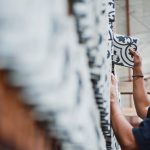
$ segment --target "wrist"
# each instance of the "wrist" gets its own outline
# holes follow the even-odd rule
[[[133,76],[135,74],[139,74],[139,75],[144,73],[142,73],[142,69],[141,66],[134,66],[133,71]]]
[[[133,79],[138,78],[144,78],[144,75],[142,74],[135,74],[131,77],[133,77]]]
[[[134,65],[133,69],[141,69],[142,65]]]

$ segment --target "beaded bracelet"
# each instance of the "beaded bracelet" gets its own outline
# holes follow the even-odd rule
[[[138,78],[143,78],[145,76],[141,75],[134,75],[131,77],[135,78],[133,77]]]

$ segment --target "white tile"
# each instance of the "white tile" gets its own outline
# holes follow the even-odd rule
[[[144,32],[148,32],[150,30],[142,24],[144,23],[142,22],[141,22],[134,17],[132,16],[130,16],[130,26],[131,34],[140,33]]]
[[[150,31],[150,14],[148,18],[148,16],[144,16],[138,19],[140,20],[138,21],[142,22],[142,24],[146,26],[148,28],[149,28]]]
[[[129,11],[130,11],[130,15],[134,16],[138,18],[141,17],[143,17],[144,13],[143,6],[142,8],[140,4],[138,5],[136,5],[130,6]]]
[[[131,6],[138,5],[142,5],[143,1],[141,0],[129,0],[129,5]]]

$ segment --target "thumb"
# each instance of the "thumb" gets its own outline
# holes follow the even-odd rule
[[[111,83],[114,84],[115,84],[115,77],[112,73],[111,75]]]

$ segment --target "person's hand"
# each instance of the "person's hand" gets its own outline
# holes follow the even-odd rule
[[[110,101],[113,102],[117,102],[118,98],[117,94],[118,96],[117,92],[118,86],[118,83],[116,78],[112,73],[111,77],[111,81],[110,94]]]
[[[130,49],[130,51],[133,56],[134,64],[134,68],[132,69],[137,68],[138,68],[142,66],[142,61],[141,57],[139,53],[133,49]]]

